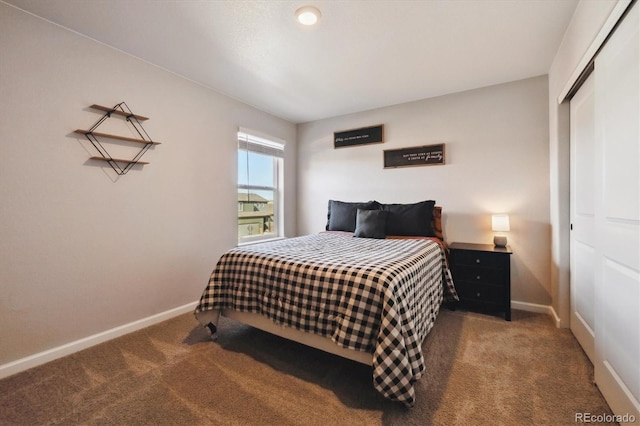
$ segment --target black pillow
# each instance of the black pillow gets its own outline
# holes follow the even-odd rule
[[[385,232],[387,212],[380,210],[369,210],[357,209],[356,224],[355,232],[354,236],[356,237],[371,238],[384,239],[386,235]]]
[[[381,204],[381,210],[388,212],[386,230],[386,235],[399,236],[436,236],[432,226],[433,212],[435,201],[429,200],[413,204]]]
[[[333,200],[330,200],[328,207],[328,220],[326,229],[330,231],[341,231],[354,232],[356,225],[356,217],[358,209],[369,210],[374,210],[379,209],[380,204],[375,201],[363,202],[345,202]]]

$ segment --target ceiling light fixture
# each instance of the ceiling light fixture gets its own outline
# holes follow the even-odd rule
[[[308,26],[315,25],[321,16],[320,11],[315,7],[311,6],[305,6],[296,10],[295,14],[299,23]]]

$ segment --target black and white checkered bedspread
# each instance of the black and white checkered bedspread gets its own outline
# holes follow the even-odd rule
[[[440,243],[429,239],[378,239],[358,238],[344,234],[321,233],[242,247],[230,250],[219,259],[195,313],[218,309],[231,309],[265,315],[276,323],[331,338],[338,346],[373,353],[373,380],[375,388],[387,398],[413,406],[415,395],[413,384],[423,375],[425,367],[421,346],[423,340],[433,325],[443,300],[458,300],[445,259],[445,253]]]

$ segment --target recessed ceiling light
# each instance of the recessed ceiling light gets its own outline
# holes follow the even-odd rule
[[[296,10],[295,14],[298,20],[301,24],[309,26],[314,25],[318,21],[321,16],[320,11],[316,7],[310,6],[305,6]]]

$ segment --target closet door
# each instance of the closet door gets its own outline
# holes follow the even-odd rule
[[[640,423],[640,65],[640,39],[639,35],[640,7],[636,3],[596,58],[594,75],[596,108],[594,185],[595,199],[595,277],[596,299],[595,338],[595,381],[615,414],[631,413]]]
[[[570,260],[571,276],[570,280],[571,298],[571,307],[570,328],[593,363],[595,355],[594,339],[595,319],[595,226],[594,222],[595,208],[594,177],[595,151],[595,109],[594,78],[592,74],[572,99],[570,105],[570,118],[571,134],[570,138],[571,160],[570,215],[571,213]]]

